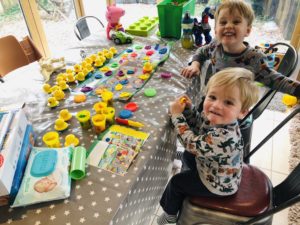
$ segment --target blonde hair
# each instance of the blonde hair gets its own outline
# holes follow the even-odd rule
[[[257,86],[254,81],[254,74],[249,70],[243,68],[237,67],[233,68],[227,68],[221,71],[220,71],[211,77],[208,82],[206,89],[206,94],[210,88],[215,87],[225,87],[226,90],[230,90],[234,87],[238,87],[240,91],[240,98],[242,105],[242,111],[247,110],[253,105],[257,102],[259,95],[259,91]]]
[[[254,12],[251,6],[243,0],[223,0],[221,4],[218,6],[214,16],[215,16],[215,21],[217,22],[220,12],[223,9],[229,9],[229,13],[231,14],[235,12],[237,12],[243,17],[247,20],[248,26],[252,26],[253,21],[255,17],[254,14]]]

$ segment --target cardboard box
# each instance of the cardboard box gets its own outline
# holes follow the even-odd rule
[[[0,151],[0,196],[6,195],[10,194],[10,192],[17,165],[25,134],[27,125],[28,125],[28,121],[25,114],[22,109],[17,111],[10,126],[8,133],[5,138],[3,147]]]
[[[14,177],[10,193],[10,198],[14,198],[16,196],[20,186],[25,170],[28,160],[31,151],[34,145],[35,139],[35,137],[32,126],[31,124],[28,124],[26,130],[24,137],[23,143],[21,149]]]

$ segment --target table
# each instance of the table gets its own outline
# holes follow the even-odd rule
[[[157,96],[150,98],[145,97],[142,90],[131,99],[138,103],[140,109],[134,113],[133,120],[141,121],[146,125],[141,131],[149,132],[150,136],[125,176],[119,176],[92,166],[87,166],[87,177],[79,181],[72,181],[71,196],[67,199],[38,204],[30,206],[12,209],[8,207],[0,207],[0,224],[45,225],[56,224],[63,225],[86,224],[91,225],[95,224],[100,225],[132,225],[137,224],[144,225],[149,223],[158,205],[159,200],[170,175],[173,160],[176,149],[176,136],[170,127],[168,113],[168,104],[177,96],[186,91],[196,97],[200,90],[191,88],[193,80],[188,80],[180,76],[180,71],[186,64],[194,52],[180,48],[180,42],[176,41],[173,46],[169,59],[161,66],[157,70],[145,87],[154,87],[157,91]],[[92,109],[92,105],[100,99],[89,96],[87,102],[75,105],[69,96],[58,109],[50,109],[40,102],[29,102],[26,108],[38,137],[36,146],[43,146],[42,139],[43,134],[53,129],[54,122],[62,108],[67,108],[74,115],[81,109]],[[74,63],[80,60],[79,52],[82,48],[89,54],[94,53],[101,49],[113,46],[113,42],[102,41],[81,43],[79,47],[75,47],[65,52],[66,60]],[[91,129],[83,132],[74,117],[71,123],[71,128],[62,135],[61,144],[63,141],[63,137],[71,132],[79,136],[82,145],[88,148],[97,137]],[[161,41],[154,37],[145,39],[137,37],[134,43],[151,44]],[[159,74],[167,71],[173,73],[172,79],[162,79]],[[124,103],[114,101],[114,106],[117,112],[123,108]],[[131,45],[116,46],[119,52]]]

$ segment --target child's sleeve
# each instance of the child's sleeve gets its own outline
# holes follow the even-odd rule
[[[193,60],[189,63],[190,65],[193,61],[197,61],[202,65],[205,61],[210,59],[210,49],[214,48],[215,45],[216,47],[216,42],[214,39],[210,44],[206,45],[203,46],[197,49],[195,54],[192,59]]]
[[[209,131],[202,135],[198,135],[193,132],[190,128],[184,116],[181,115],[176,117],[172,117],[172,121],[175,127],[176,131],[182,140],[182,143],[187,151],[193,154],[197,157],[204,157],[215,156],[215,155],[219,156],[224,154],[224,149],[229,148],[227,149],[235,148],[237,140],[236,136],[232,135],[233,133],[223,128],[211,128]]]
[[[257,68],[255,70],[255,80],[264,84],[270,88],[274,90],[275,90],[295,96],[300,97],[300,83],[297,81],[293,80],[274,70],[270,68],[269,67],[267,63],[267,58],[265,54],[261,53],[257,55],[258,59],[256,60],[258,64],[253,67]]]

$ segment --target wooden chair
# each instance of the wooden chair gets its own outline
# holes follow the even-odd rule
[[[5,37],[0,38],[0,77],[4,76],[13,70],[14,70],[25,65],[29,64],[29,61],[21,46],[19,42],[14,36],[10,35]]]

